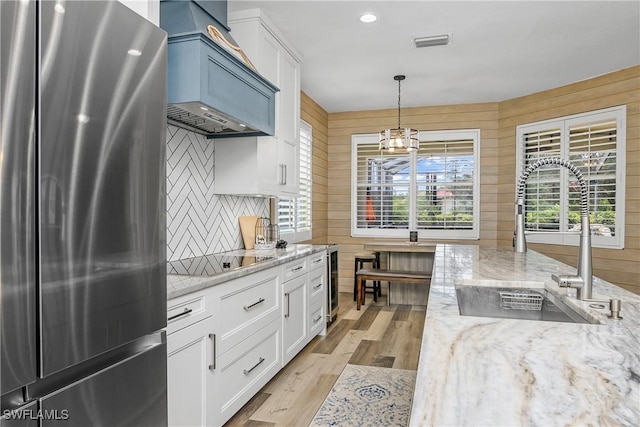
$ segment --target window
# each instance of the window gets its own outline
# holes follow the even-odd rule
[[[312,235],[312,173],[311,169],[312,165],[312,129],[311,125],[301,120],[300,123],[299,146],[299,173],[300,193],[299,197],[289,199],[285,198],[278,199],[277,204],[277,220],[280,230],[281,238],[290,242],[296,242],[311,239]]]
[[[517,126],[518,150],[518,176],[531,164],[542,158],[557,157],[567,159],[581,171],[588,185],[590,221],[593,247],[624,248],[624,199],[626,106],[620,106],[521,126]],[[576,177],[565,168],[556,166],[544,166],[535,170],[528,178],[525,188],[525,228],[531,231],[546,231],[551,233],[527,235],[528,242],[579,245],[578,235],[553,233],[580,231],[580,190]]]
[[[378,237],[408,237],[408,230],[417,230],[420,238],[457,239],[477,239],[479,235],[479,152],[480,130],[460,130],[456,131],[420,131],[420,148],[414,152],[383,153],[378,150],[378,134],[352,135],[352,235]]]

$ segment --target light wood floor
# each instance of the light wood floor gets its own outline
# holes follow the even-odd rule
[[[331,325],[325,337],[316,337],[225,425],[228,426],[308,426],[347,363],[351,364],[416,370],[424,323],[426,306],[397,305],[386,306],[384,294],[374,305],[371,294],[367,294],[367,302],[361,311],[356,311],[352,293],[340,293],[339,319]]]

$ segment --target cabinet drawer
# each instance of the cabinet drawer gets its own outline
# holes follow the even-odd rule
[[[313,309],[310,310],[309,321],[310,328],[309,341],[323,330],[326,323],[325,314],[325,305],[320,305]]]
[[[218,354],[223,354],[271,321],[280,318],[281,311],[278,273],[280,268],[274,268],[233,280],[216,289],[216,309],[215,307],[218,342]]]
[[[224,355],[218,357],[215,371],[216,377],[216,405],[221,418],[218,425],[222,425],[236,412],[281,369],[281,352],[280,321],[274,321],[232,349]]]
[[[168,301],[167,328],[167,335],[171,334],[179,330],[189,326],[212,315],[213,311],[210,303],[205,292],[199,292],[188,294]]]
[[[321,302],[325,301],[326,289],[325,282],[326,284],[326,275],[324,269],[314,270],[309,272],[309,284],[308,282],[309,289],[309,302],[310,306],[314,306],[321,303]]]
[[[309,263],[309,270],[311,271],[315,269],[320,269],[320,268],[324,269],[326,264],[326,252],[321,252],[315,254],[308,257]]]
[[[285,282],[306,273],[308,270],[308,258],[304,258],[296,261],[285,264],[282,268],[282,278],[283,282]]]

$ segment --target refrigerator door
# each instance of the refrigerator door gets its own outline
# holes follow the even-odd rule
[[[107,426],[111,427],[124,426],[166,426],[168,422],[166,381],[167,351],[165,342],[133,357],[40,399],[40,407],[46,418],[41,421],[41,427],[60,426]]]
[[[165,180],[166,33],[118,2],[112,1],[40,1],[40,96],[39,199],[40,267],[41,376],[47,376],[166,326]]]
[[[36,369],[35,244],[34,188],[35,180],[35,145],[33,127],[36,95],[35,88],[35,34],[35,2],[13,1],[0,1],[0,107],[0,314],[1,318],[0,347],[0,394],[4,394],[36,380]],[[15,398],[10,398],[12,406],[20,403],[22,398],[18,392]],[[3,399],[3,409],[7,408],[7,399]]]

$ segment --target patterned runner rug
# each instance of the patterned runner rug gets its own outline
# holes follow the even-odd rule
[[[416,371],[353,365],[347,364],[331,391],[316,414],[310,426],[399,426],[406,427],[409,423],[413,393],[415,384]]]

